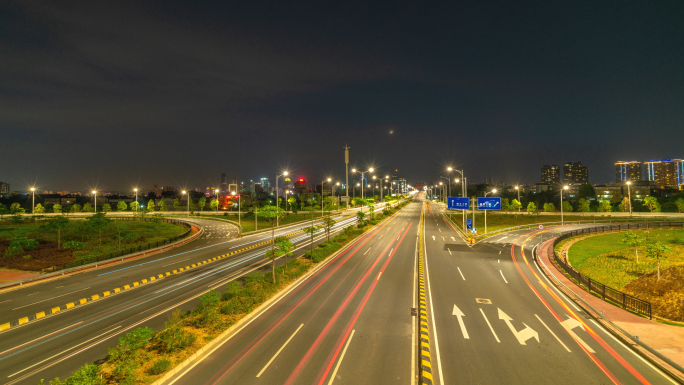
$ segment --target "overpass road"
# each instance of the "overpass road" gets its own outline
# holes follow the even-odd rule
[[[64,378],[84,363],[101,362],[107,357],[107,348],[115,345],[118,338],[135,327],[146,326],[160,329],[173,308],[188,311],[196,306],[196,298],[211,288],[222,287],[230,280],[259,268],[265,263],[264,253],[269,246],[270,232],[237,238],[237,228],[224,222],[192,219],[205,230],[199,239],[174,249],[124,262],[22,287],[0,293],[0,324],[60,306],[61,311],[0,332],[0,384],[26,383],[33,384],[43,379]],[[275,230],[276,235],[289,235],[296,246],[303,247],[310,244],[310,237],[300,231],[302,227],[309,226],[309,222]],[[355,221],[351,215],[333,217],[338,221],[333,231],[338,231]],[[315,237],[315,243],[319,243],[324,236],[319,232]],[[66,309],[64,304],[75,303],[74,307]],[[89,299],[85,304],[79,304],[80,299]],[[92,296],[100,294],[98,299],[92,301]],[[109,292],[109,296],[102,296],[105,291]]]

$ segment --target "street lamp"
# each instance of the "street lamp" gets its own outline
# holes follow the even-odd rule
[[[376,185],[375,183],[375,179],[377,179],[377,178],[374,174],[373,179],[373,200],[375,197],[375,189]]]
[[[519,186],[515,186],[515,190],[517,190],[518,198],[519,209],[519,213],[520,213],[521,207],[522,205],[520,201],[520,191]]]
[[[219,195],[218,197],[219,190],[217,189],[215,189],[216,196],[217,206],[216,211],[218,214],[219,200]]]
[[[323,209],[324,193],[324,185],[325,179],[323,182],[322,180],[321,191],[321,217],[323,217],[323,213],[324,207]],[[331,180],[331,178],[327,178],[327,181],[330,182]]]
[[[241,226],[241,222],[240,218],[241,218],[240,212],[241,208],[240,200],[241,198],[240,194],[238,194],[238,221],[240,228]],[[232,196],[233,194],[233,198],[234,200],[235,193],[233,190],[231,193]]]
[[[449,179],[448,194],[450,196],[451,196],[450,187],[451,181],[451,177],[453,169],[452,167],[448,167],[447,170],[448,171],[450,175],[448,181]],[[458,182],[457,180],[456,182]]]
[[[361,175],[361,185],[362,199],[364,199],[363,180],[364,182],[365,174],[370,173],[371,173],[375,170],[373,168],[369,168],[369,170],[365,171],[358,171]],[[356,168],[352,169],[352,172],[357,172]],[[363,212],[363,207],[362,205],[361,211]]]
[[[567,186],[563,186],[563,189],[562,188],[560,192],[561,208],[561,219],[562,225],[564,224],[563,213],[563,190],[569,190],[567,189],[570,188],[566,185]]]
[[[339,205],[336,199],[336,211],[340,210],[339,209]],[[340,182],[338,182],[334,185],[336,186],[340,186]],[[335,190],[333,190],[333,198],[335,198]]]
[[[96,196],[97,198],[96,193],[97,193],[94,189],[92,192],[94,196],[94,212],[97,213],[97,205]]]
[[[631,181],[627,181],[626,183],[628,186],[629,201],[629,205],[630,219],[632,215],[631,197]]]
[[[284,170],[283,174],[279,175],[276,176],[276,189],[275,193],[276,197],[277,214],[276,216],[277,222],[276,227],[280,226],[279,225],[279,205],[278,198],[279,192],[278,185],[278,181],[281,176],[287,176],[289,172],[285,171]]]
[[[458,172],[461,176],[463,180],[462,187],[462,197],[466,197],[467,193],[467,179],[464,175],[464,171],[463,170],[459,170],[453,169],[453,171]],[[467,210],[463,209],[463,223],[465,227],[466,217],[466,211]],[[473,218],[474,220],[475,207],[473,207]],[[448,167],[448,171],[452,171],[452,169]],[[458,179],[456,181],[458,184]]]
[[[35,189],[34,187],[30,188],[30,189],[32,193],[32,215],[36,214],[35,213]]]
[[[484,234],[487,234],[487,211],[489,210],[484,210],[484,214],[485,214],[484,218],[485,226],[485,230]],[[490,192],[485,192],[484,197],[491,193],[496,193],[497,191],[498,190],[494,189]]]
[[[188,193],[188,199],[187,203],[188,211],[188,215],[190,214],[189,205],[190,201],[190,197]],[[182,195],[185,195],[187,193],[184,189],[182,192]],[[136,193],[136,204],[137,202],[137,189],[135,189]],[[137,209],[137,204],[136,206],[136,211]]]

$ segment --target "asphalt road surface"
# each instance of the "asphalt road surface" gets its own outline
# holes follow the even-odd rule
[[[192,219],[206,230],[199,239],[179,247],[146,257],[39,283],[0,293],[0,324],[66,304],[109,290],[111,295],[11,328],[0,333],[0,384],[34,384],[43,379],[65,378],[85,363],[103,362],[107,355],[107,348],[115,346],[119,337],[136,327],[162,328],[170,313],[177,308],[187,312],[197,305],[197,297],[212,288],[223,287],[228,281],[257,269],[268,260],[263,257],[272,233],[262,233],[236,239],[237,228],[223,222]],[[290,238],[300,248],[310,243],[310,236],[298,232]],[[276,236],[290,234],[311,223],[305,223],[276,230]],[[337,216],[336,232],[356,220],[347,215],[348,219]],[[245,250],[213,261],[208,260],[237,250]],[[133,288],[113,294],[113,288],[122,288],[128,284]],[[319,232],[314,239],[318,244],[324,236]],[[149,282],[133,287],[133,282],[142,282],[144,278]],[[167,277],[164,273],[174,271],[178,272]],[[159,277],[163,276],[151,282],[150,277]]]

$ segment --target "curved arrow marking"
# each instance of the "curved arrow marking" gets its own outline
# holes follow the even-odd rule
[[[524,323],[525,328],[520,331],[516,331],[514,327],[511,322],[512,318],[505,313],[498,307],[498,313],[499,319],[503,320],[507,324],[509,328],[516,338],[521,345],[526,345],[525,341],[531,338],[535,338],[539,344],[539,337],[537,332]]]

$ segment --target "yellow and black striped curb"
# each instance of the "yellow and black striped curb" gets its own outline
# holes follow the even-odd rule
[[[420,343],[421,365],[420,369],[421,377],[421,384],[433,385],[430,349],[430,342],[428,324],[427,308],[425,290],[425,278],[423,264],[424,255],[423,250],[424,245],[423,238],[423,233],[424,229],[423,220],[424,208],[421,213],[421,217],[419,237],[419,261],[418,265],[419,293],[419,306],[420,328]]]
[[[63,306],[54,307],[48,310],[35,313],[34,315],[21,318],[16,321],[0,324],[0,331],[6,330],[12,327],[19,326],[34,320],[40,319],[48,315],[55,314],[61,311],[65,311],[84,304],[95,301],[108,296],[132,289],[139,286],[173,275],[183,272],[238,253],[247,251],[272,242],[269,240],[248,246],[241,249],[200,262],[193,264],[168,272],[137,281],[129,285],[125,285],[122,287],[117,287],[110,291],[106,291],[71,302]],[[303,231],[303,229],[286,235],[287,238]]]

